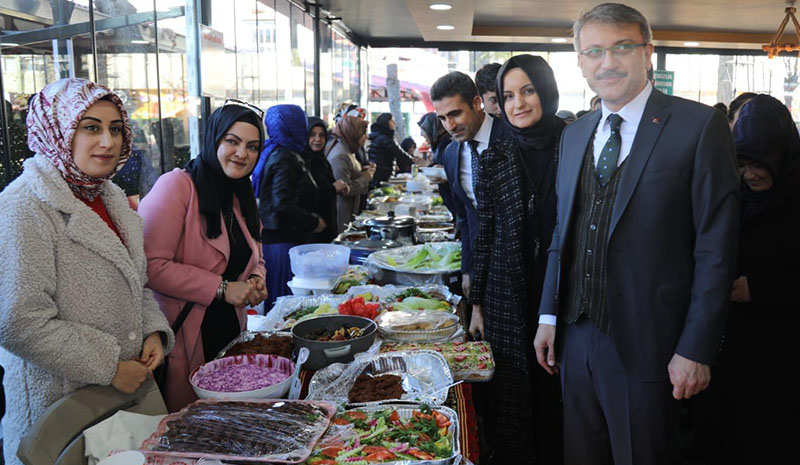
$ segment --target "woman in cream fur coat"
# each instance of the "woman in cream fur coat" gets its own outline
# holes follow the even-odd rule
[[[123,191],[109,181],[129,157],[131,150],[131,131],[122,101],[108,89],[86,80],[73,78],[53,82],[32,98],[28,119],[28,146],[37,154],[25,162],[23,174],[0,192],[0,260],[3,276],[0,280],[0,362],[5,370],[6,413],[3,422],[5,464],[19,464],[16,453],[20,440],[46,408],[66,394],[90,384],[111,385],[123,392],[132,393],[148,378],[174,343],[173,333],[146,285],[146,260],[143,249],[142,220],[129,207]]]

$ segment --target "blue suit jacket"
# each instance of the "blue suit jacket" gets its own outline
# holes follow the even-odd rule
[[[613,209],[607,246],[607,301],[612,337],[628,374],[641,379],[662,380],[668,377],[667,366],[674,353],[704,364],[714,364],[725,323],[735,267],[739,226],[739,179],[731,133],[724,115],[705,105],[666,95],[654,89],[647,103],[622,175]],[[558,197],[557,224],[553,233],[539,314],[557,315],[559,308],[559,286],[562,278],[561,253],[575,226],[571,221],[582,162],[602,113],[596,110],[565,128],[561,141],[556,189]]]
[[[459,173],[460,168],[462,144],[454,140],[444,149],[443,162],[448,182],[452,192],[452,199],[458,218],[458,227],[462,243],[462,263],[461,270],[463,274],[472,272],[472,253],[478,229],[478,221],[476,208],[469,199],[461,184]],[[504,124],[501,119],[492,119],[492,124],[489,145],[497,139],[505,135]],[[473,178],[473,190],[476,183]],[[493,118],[487,114],[485,118]]]

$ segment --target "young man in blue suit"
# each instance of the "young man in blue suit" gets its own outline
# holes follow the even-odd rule
[[[459,229],[462,243],[462,284],[465,297],[469,297],[472,250],[478,229],[473,176],[477,162],[478,155],[488,147],[490,143],[503,134],[503,122],[487,116],[481,106],[482,101],[475,84],[471,78],[464,73],[453,71],[439,78],[433,85],[430,92],[436,114],[453,140],[444,151],[443,160],[448,182],[451,188],[457,212]]]
[[[637,465],[681,463],[675,439],[679,412],[678,400],[694,396],[708,386],[723,331],[734,272],[739,219],[738,178],[732,138],[724,116],[713,108],[658,92],[646,78],[653,51],[649,24],[640,12],[623,4],[601,4],[583,14],[572,28],[579,65],[589,85],[602,99],[602,107],[568,126],[562,135],[557,182],[558,220],[550,248],[535,346],[540,364],[550,373],[560,370],[563,395],[566,464],[596,464]]]

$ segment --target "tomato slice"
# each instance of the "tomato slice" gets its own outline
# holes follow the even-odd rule
[[[350,424],[350,421],[348,419],[341,417],[336,417],[332,422],[333,424],[338,425],[346,425]]]
[[[364,420],[368,417],[365,413],[358,411],[349,411],[344,414],[345,415],[351,419],[356,420]]]
[[[426,442],[431,440],[431,437],[425,433],[424,432],[420,432],[418,436],[420,441]]]
[[[395,454],[387,450],[387,451],[376,452],[377,459],[381,461],[392,460],[396,458]]]
[[[430,460],[434,458],[432,455],[417,449],[409,449],[407,452],[408,454],[413,456],[416,458],[423,460]]]
[[[381,446],[364,446],[363,451],[364,453],[369,454],[373,454],[381,452],[388,451],[389,450],[385,447]]]
[[[397,411],[395,409],[390,415],[389,420],[392,422],[396,422],[400,421],[399,415]]]
[[[333,460],[326,459],[323,459],[319,460],[313,461],[308,462],[312,465],[337,465],[337,462]]]
[[[336,458],[343,449],[344,448],[332,446],[331,447],[327,447],[323,449],[321,453],[325,456],[331,458]]]
[[[451,424],[450,420],[444,415],[437,411],[434,411],[433,414],[437,427],[440,428],[447,426],[450,426]]]

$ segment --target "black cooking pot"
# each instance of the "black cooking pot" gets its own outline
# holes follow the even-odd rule
[[[307,361],[303,367],[309,370],[318,370],[334,363],[347,363],[353,361],[355,354],[366,351],[374,342],[377,326],[374,321],[367,318],[347,315],[326,315],[303,321],[296,324],[292,329],[292,334],[294,342],[294,353],[295,359],[301,347],[307,347],[310,353]],[[320,330],[328,330],[335,331],[344,325],[354,326],[365,330],[364,334],[358,338],[342,341],[323,342],[310,339],[306,339],[307,335]]]

